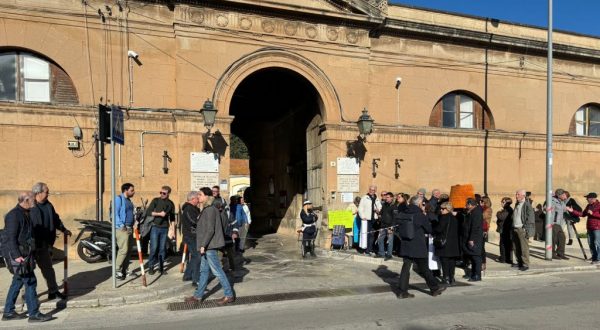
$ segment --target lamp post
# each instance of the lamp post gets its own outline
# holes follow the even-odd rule
[[[366,142],[366,137],[370,134],[372,133],[374,120],[373,119],[368,113],[368,111],[365,107],[362,111],[362,115],[358,118],[357,125],[359,130],[360,136],[364,142],[365,140]]]
[[[211,136],[211,130],[215,123],[216,115],[218,111],[214,106],[213,102],[211,100],[207,99],[204,104],[200,112],[203,118],[204,125],[207,129],[207,131],[204,135],[205,139],[204,140],[204,146],[203,148],[205,152],[207,149],[208,140]]]

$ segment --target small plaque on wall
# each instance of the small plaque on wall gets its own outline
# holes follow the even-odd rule
[[[201,189],[199,188],[206,187],[212,187],[219,184],[219,173],[209,173],[191,172],[191,191],[197,191]]]
[[[358,159],[354,158],[344,157],[338,157],[337,160],[337,174],[340,175],[359,175],[360,173],[360,168],[359,164]]]
[[[337,175],[337,191],[340,192],[359,192],[359,176],[357,175]]]
[[[196,172],[219,173],[219,158],[218,154],[214,153],[196,152],[190,152],[190,172]]]

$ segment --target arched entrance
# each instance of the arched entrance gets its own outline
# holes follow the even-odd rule
[[[250,157],[250,192],[248,196],[251,206],[253,220],[252,231],[264,233],[277,231],[281,227],[291,229],[297,225],[295,223],[303,197],[313,198],[316,206],[321,205],[322,170],[322,154],[319,128],[322,123],[321,111],[323,102],[314,86],[300,74],[287,68],[271,67],[257,70],[244,78],[234,91],[230,104],[229,114],[234,117],[231,127],[231,133],[239,137],[247,146]]]

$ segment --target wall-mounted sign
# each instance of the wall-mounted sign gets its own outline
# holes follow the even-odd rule
[[[348,175],[356,175],[360,174],[360,168],[359,163],[357,158],[339,157],[337,159],[337,174]]]
[[[219,173],[219,158],[218,154],[214,153],[196,152],[190,152],[190,172],[198,172]]]
[[[359,192],[359,176],[357,175],[337,175],[337,191],[340,192]]]
[[[212,187],[219,184],[219,173],[207,173],[191,172],[191,191],[199,191],[203,187]]]

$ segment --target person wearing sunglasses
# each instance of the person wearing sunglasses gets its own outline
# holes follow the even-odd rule
[[[170,227],[174,227],[175,221],[175,208],[174,203],[168,198],[172,189],[168,186],[163,186],[160,192],[160,196],[153,199],[148,208],[149,214],[153,216],[153,225],[150,234],[150,252],[148,264],[148,273],[152,276],[155,272],[154,267],[158,261],[160,274],[165,276],[164,262],[166,258],[166,251],[167,235]]]

